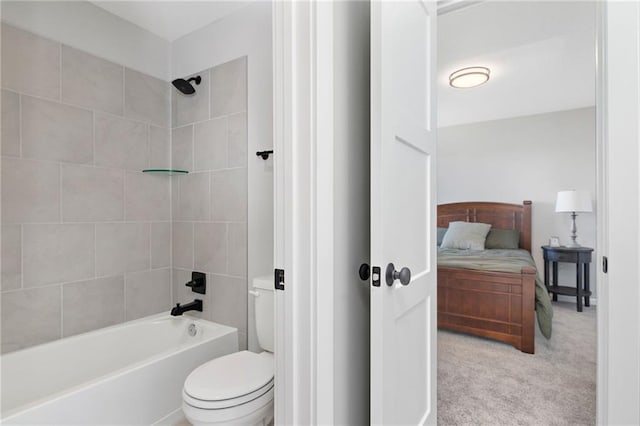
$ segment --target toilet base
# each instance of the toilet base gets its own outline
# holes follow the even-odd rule
[[[218,417],[211,413],[220,410],[208,410],[198,409],[183,402],[183,411],[186,418],[193,426],[235,425],[240,426],[267,426],[273,424],[274,413],[273,398],[269,402],[260,408],[248,414],[236,419],[216,421],[211,417]]]

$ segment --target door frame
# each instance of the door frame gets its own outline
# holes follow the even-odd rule
[[[274,1],[273,6],[274,85],[274,196],[275,268],[285,269],[285,291],[276,291],[275,328],[276,332],[275,417],[277,424],[331,424],[333,419],[333,357],[321,355],[332,354],[334,341],[333,287],[325,284],[319,292],[318,283],[331,283],[333,279],[332,258],[324,254],[333,247],[333,144],[325,143],[333,134],[333,4],[329,2],[286,2]]]
[[[608,256],[607,225],[607,192],[604,184],[606,172],[606,117],[604,110],[606,103],[606,86],[605,82],[606,68],[605,42],[606,38],[606,6],[605,1],[598,3],[596,11],[596,158],[596,245],[598,252],[603,256]],[[596,268],[598,291],[598,307],[596,316],[597,338],[596,408],[596,414],[597,424],[602,425],[607,424],[607,410],[608,380],[606,367],[608,356],[608,336],[607,332],[608,320],[606,313],[608,306],[608,278],[599,264],[599,259],[596,259]]]
[[[638,119],[640,111],[640,2],[614,2],[607,0],[598,2],[597,19],[596,125],[597,131],[597,242],[599,252],[610,259],[608,273],[604,273],[602,264],[598,258],[598,270],[597,361],[597,422],[602,425],[615,424],[640,424],[640,418],[640,308],[640,292],[638,288],[640,273],[637,263],[640,256],[640,177],[638,173],[640,136]]]

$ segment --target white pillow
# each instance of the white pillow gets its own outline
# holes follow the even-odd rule
[[[478,250],[484,250],[486,238],[491,226],[490,224],[461,222],[450,222],[448,229],[443,238],[441,248],[463,249]]]

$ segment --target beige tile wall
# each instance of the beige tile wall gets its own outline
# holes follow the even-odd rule
[[[1,143],[2,253],[1,352],[11,351],[164,311],[177,302],[186,303],[199,296],[185,286],[193,269],[207,272],[208,286],[202,317],[238,328],[241,349],[247,344],[247,59],[241,58],[199,73],[203,77],[195,96],[182,96],[166,82],[2,23],[2,122]],[[170,177],[140,173],[143,168],[167,168],[171,166],[191,171],[188,175]]]
[[[142,174],[141,168],[168,167],[170,162],[170,84],[95,56],[2,23],[2,281],[1,328],[3,353],[167,310],[172,306],[171,239],[171,177]]]
[[[240,348],[247,348],[247,96],[247,58],[243,57],[198,73],[202,78],[202,83],[196,87],[196,95],[186,97],[172,88],[172,160],[174,167],[192,171],[187,175],[173,176],[172,203],[173,298],[175,302],[188,303],[199,296],[183,285],[190,280],[191,270],[207,272],[208,288],[204,299],[204,312],[196,315],[221,323],[238,327]]]

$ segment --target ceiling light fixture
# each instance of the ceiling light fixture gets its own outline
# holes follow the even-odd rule
[[[456,88],[470,88],[478,86],[488,81],[490,76],[490,71],[488,68],[479,66],[469,67],[460,69],[449,75],[449,85]]]

